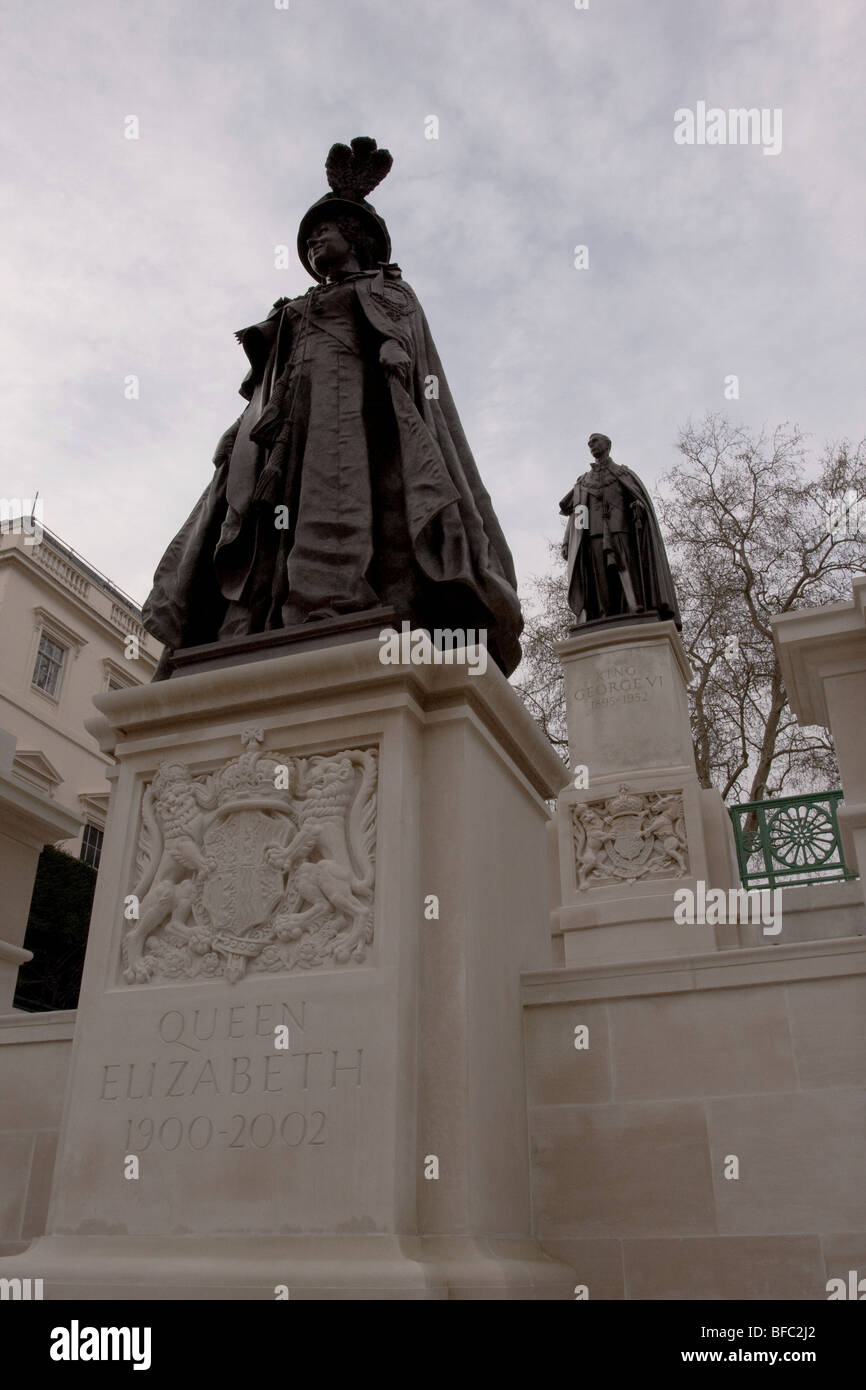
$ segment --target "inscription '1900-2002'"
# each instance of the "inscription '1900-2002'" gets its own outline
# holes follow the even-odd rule
[[[203,1113],[186,1117],[172,1114],[162,1117],[138,1113],[127,1118],[125,1153],[142,1152],[154,1142],[169,1152],[182,1147],[199,1151],[220,1140],[229,1148],[265,1148],[276,1141],[291,1148],[326,1143],[327,1110],[309,1108],[312,1092],[322,1105],[329,1093],[363,1085],[363,1048],[306,1047],[302,1036],[305,1029],[306,1001],[291,1004],[247,1004],[223,1008],[217,1006],[168,1010],[159,1017],[155,1030],[161,1043],[185,1055],[104,1064],[101,1070],[99,1100],[112,1103],[200,1100]],[[248,1100],[242,1113],[224,1113],[233,1098],[295,1093],[297,1109],[271,1110],[272,1101],[258,1114],[251,1113]],[[269,1046],[229,1052],[213,1045],[246,1038],[269,1039]],[[281,1030],[290,1046],[276,1050],[274,1037]]]

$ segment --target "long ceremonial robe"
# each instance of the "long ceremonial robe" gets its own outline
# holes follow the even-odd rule
[[[630,500],[640,502],[643,507],[642,526],[631,520],[625,542],[631,554],[638,562],[640,573],[635,575],[637,596],[645,610],[657,610],[662,619],[672,619],[680,630],[682,625],[678,602],[659,525],[650,495],[638,477],[629,469],[610,460],[606,465]],[[560,512],[569,515],[567,562],[568,605],[578,619],[592,604],[594,584],[590,551],[591,540],[587,528],[575,526],[570,518],[580,505],[589,509],[591,500],[584,482],[593,476],[591,472],[578,479],[574,487],[560,502]],[[624,613],[612,616],[629,616]]]
[[[249,406],[218,443],[212,480],[156,569],[153,589],[143,608],[144,625],[171,650],[238,634],[289,626],[321,610],[347,612],[384,604],[423,627],[487,628],[490,654],[508,675],[519,660],[522,622],[512,558],[466,440],[423,310],[396,266],[382,266],[276,305],[265,321],[237,333],[251,366],[240,390]],[[394,340],[411,359],[407,379],[383,372],[378,350],[386,339]]]

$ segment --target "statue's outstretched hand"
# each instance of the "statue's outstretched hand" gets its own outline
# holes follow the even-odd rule
[[[386,339],[381,346],[379,356],[380,363],[388,376],[395,375],[404,385],[408,384],[411,363],[408,355],[394,339]]]

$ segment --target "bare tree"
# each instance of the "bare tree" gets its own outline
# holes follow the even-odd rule
[[[683,615],[683,640],[695,676],[690,693],[690,712],[698,773],[703,786],[717,786],[726,800],[747,801],[838,785],[838,773],[831,741],[825,729],[801,729],[789,707],[772,638],[771,615],[850,598],[851,576],[866,569],[866,443],[827,445],[818,460],[807,464],[804,434],[795,426],[784,425],[757,435],[719,415],[708,415],[699,425],[687,424],[678,437],[681,460],[662,478],[657,503]],[[560,753],[566,745],[561,689],[551,644],[569,625],[563,573],[533,582],[532,599],[541,612],[529,619],[526,662],[517,689]]]
[[[789,708],[772,636],[771,615],[849,598],[852,575],[864,569],[864,539],[841,513],[841,500],[866,498],[866,459],[863,445],[827,445],[815,465],[807,469],[803,434],[796,426],[782,425],[756,435],[718,415],[708,415],[698,427],[690,423],[679,435],[680,462],[663,478],[659,509],[671,553],[684,616],[684,641],[695,676],[690,703],[698,772],[704,786],[716,784],[726,799],[747,800],[839,784],[831,740],[825,729],[802,729]]]
[[[558,563],[552,573],[531,578],[526,599],[527,614],[525,630],[522,638],[523,658],[513,682],[526,707],[564,761],[568,763],[568,742],[562,672],[553,645],[566,636],[568,628],[576,621],[568,606],[565,573],[561,558],[561,543],[550,543],[551,560]]]

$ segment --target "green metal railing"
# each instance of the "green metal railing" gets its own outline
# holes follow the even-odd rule
[[[836,811],[843,794],[840,790],[741,804],[728,808],[733,824],[741,882],[746,887],[803,886],[858,877],[845,864]]]

